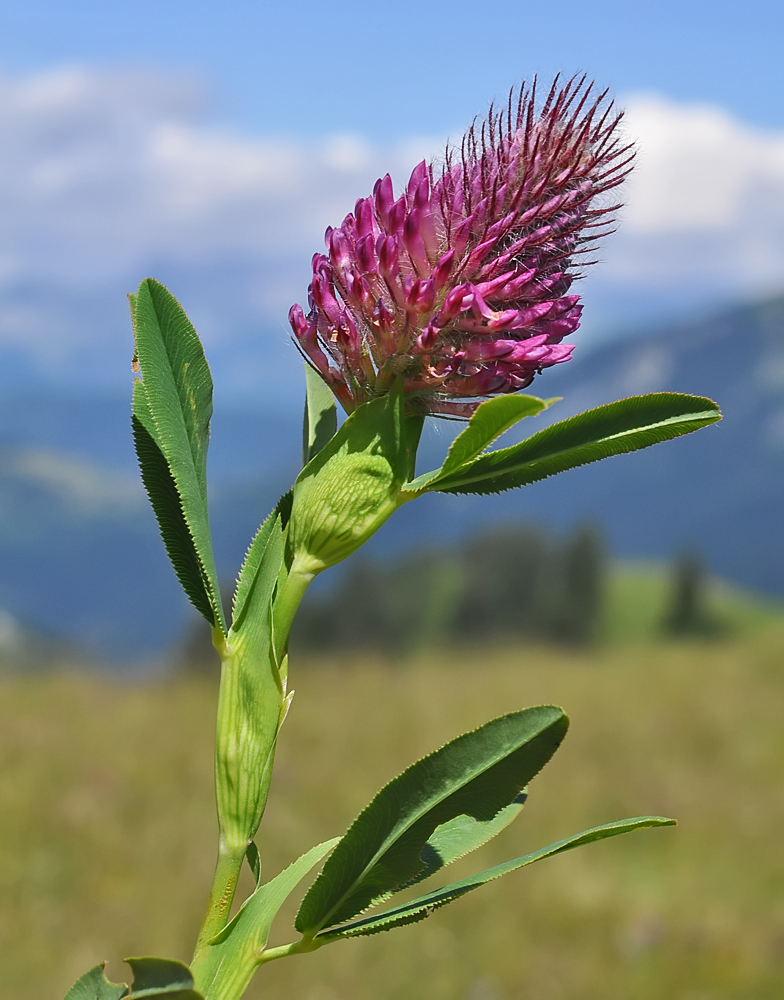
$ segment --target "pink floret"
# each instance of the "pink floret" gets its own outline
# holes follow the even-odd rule
[[[296,343],[348,412],[387,391],[401,375],[410,411],[466,417],[485,397],[525,389],[543,369],[569,360],[573,347],[560,342],[578,328],[582,309],[577,296],[567,292],[598,238],[606,233],[618,206],[598,202],[601,195],[620,184],[630,169],[633,152],[618,133],[620,115],[581,78],[559,88],[557,80],[541,104],[534,88],[522,87],[504,112],[494,112],[467,133],[458,152],[448,148],[440,170],[423,161],[415,167],[405,191],[396,199],[389,174],[376,183],[372,197],[361,199],[339,227],[326,230],[326,253],[313,256],[308,315],[296,305],[289,316]]]

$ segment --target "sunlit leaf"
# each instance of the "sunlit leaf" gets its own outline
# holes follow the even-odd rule
[[[162,285],[151,279],[144,279],[130,301],[134,330],[136,358],[142,378],[134,388],[134,425],[145,483],[161,526],[162,533],[179,578],[196,607],[213,624],[225,628],[212,550],[207,506],[206,461],[212,405],[212,379],[199,339],[179,303]],[[172,482],[197,561],[203,594],[199,590],[192,568],[193,558],[188,552],[180,527],[174,527],[177,520],[171,495]],[[161,472],[152,444],[157,447],[168,469],[170,482]],[[204,597],[209,604],[209,613],[205,612]]]
[[[412,901],[335,929],[324,930],[319,937],[332,939],[373,934],[424,919],[437,909],[486,884],[506,874],[554,855],[586,844],[643,828],[675,825],[675,820],[661,817],[637,817],[597,827],[555,843],[530,854],[496,866],[433,891]]]
[[[421,858],[425,865],[422,870],[408,885],[418,884],[444,867],[482,846],[508,826],[519,815],[527,798],[527,791],[521,791],[510,804],[499,811],[491,820],[478,820],[471,816],[463,814],[436,828],[426,843],[421,853]]]
[[[417,487],[422,477],[409,485],[405,492],[493,493],[529,484],[566,470],[614,455],[630,452],[689,433],[720,420],[720,409],[709,399],[673,393],[657,393],[643,396],[632,397],[599,407],[552,425],[515,445],[483,454],[447,475],[439,475]]]
[[[471,417],[466,428],[455,438],[440,469],[427,473],[408,485],[408,490],[421,489],[425,486],[432,488],[433,484],[471,462],[493,443],[497,438],[525,417],[536,415],[549,406],[555,400],[542,400],[535,397],[521,394],[509,394],[498,396],[485,401],[476,410]]]
[[[463,814],[483,823],[494,820],[501,810],[511,805],[527,783],[548,761],[564,737],[569,722],[561,709],[546,705],[506,715],[456,739],[414,764],[383,788],[343,836],[303,901],[294,926],[302,933],[310,936],[324,927],[348,920],[385,895],[411,883],[429,865],[426,845],[436,830]]]
[[[146,404],[141,386],[138,382],[134,389],[135,411],[132,420],[133,437],[143,483],[150,499],[167,553],[180,583],[194,607],[213,625],[215,618],[207,574],[200,558],[184,515],[177,487],[166,459],[148,428],[138,415]]]

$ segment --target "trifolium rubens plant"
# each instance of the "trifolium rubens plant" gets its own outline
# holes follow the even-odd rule
[[[294,614],[311,580],[355,551],[400,507],[428,493],[487,494],[521,487],[575,467],[681,436],[719,420],[719,408],[708,399],[666,392],[628,398],[546,426],[512,446],[491,448],[499,435],[554,403],[523,392],[543,369],[569,361],[582,308],[572,287],[619,208],[612,194],[630,170],[633,155],[611,102],[581,78],[539,91],[522,86],[501,110],[491,109],[437,165],[420,162],[401,191],[387,174],[326,237],[326,252],[314,255],[306,310],[295,304],[288,317],[305,362],[306,388],[302,471],[254,536],[237,579],[230,621],[221,605],[208,519],[206,467],[213,385],[199,339],[179,303],[161,284],[147,278],[130,298],[135,340],[133,432],[142,475],[174,570],[191,602],[208,621],[221,662],[214,769],[219,833],[214,881],[191,963],[155,958],[132,958],[133,985],[111,984],[98,964],[68,992],[67,1000],[118,1000],[123,997],[174,1000],[237,1000],[265,963],[414,922],[498,877],[582,844],[674,820],[647,816],[611,822],[398,903],[394,897],[481,846],[519,816],[531,781],[562,743],[569,720],[558,706],[518,709],[458,737],[412,765],[383,788],[342,836],[316,846],[269,879],[255,843],[270,788],[277,739],[291,702],[287,646]],[[415,465],[424,420],[439,417],[465,421],[439,468],[420,472]],[[282,903],[319,864],[322,868],[303,896],[290,943],[268,947],[271,925]],[[251,868],[256,887],[237,909],[232,903],[243,864]],[[337,404],[348,415],[338,427]]]

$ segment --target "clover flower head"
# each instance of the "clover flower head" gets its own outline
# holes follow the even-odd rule
[[[578,328],[582,307],[569,289],[601,237],[611,231],[613,212],[619,208],[601,196],[620,184],[629,171],[634,152],[619,132],[620,113],[582,77],[560,85],[557,77],[543,102],[538,99],[536,84],[511,93],[506,107],[471,126],[458,149],[449,146],[439,167],[420,162],[397,199],[389,175],[377,181],[372,197],[360,199],[340,226],[326,230],[326,254],[313,255],[308,314],[297,304],[288,314],[296,342],[347,412],[384,393],[401,376],[409,408],[423,413],[466,418],[484,398],[525,388],[542,369],[568,360],[574,347],[561,341]]]

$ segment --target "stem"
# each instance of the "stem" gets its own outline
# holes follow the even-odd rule
[[[284,581],[274,607],[272,637],[265,628],[258,633],[248,632],[243,637],[225,636],[221,630],[213,630],[213,642],[221,657],[221,675],[216,730],[215,769],[220,838],[218,857],[206,914],[199,934],[192,965],[203,959],[208,942],[226,926],[248,843],[254,836],[265,807],[277,734],[285,690],[285,659],[290,628],[297,609],[307,588],[315,574],[295,565]],[[223,971],[215,992],[210,992],[211,1000],[240,997],[261,960],[256,954]]]
[[[299,941],[280,946],[274,948],[266,949],[260,957],[257,964],[261,965],[274,960],[296,954],[302,954],[314,951],[329,941],[315,938],[308,940],[303,938]]]
[[[215,778],[220,838],[217,862],[206,913],[194,954],[194,960],[206,945],[227,923],[237,884],[248,844],[255,834],[266,803],[272,759],[281,714],[282,694],[277,670],[273,662],[268,632],[261,643],[233,640],[216,628],[213,632],[213,642],[221,657],[221,674],[216,726],[215,753]]]
[[[237,955],[234,961],[224,963],[221,967],[219,979],[214,980],[207,994],[210,1000],[240,1000],[258,968],[267,962],[290,955],[310,952],[329,942],[316,939],[302,940],[262,951],[251,950]]]
[[[199,935],[194,953],[194,961],[202,949],[226,924],[245,855],[245,850],[230,849],[222,843],[219,852],[215,872],[209,897],[206,915]]]
[[[318,569],[300,567],[296,558],[275,602],[273,619],[274,629],[274,643],[277,662],[281,662],[287,650],[289,634],[294,617],[307,588],[317,574]]]

